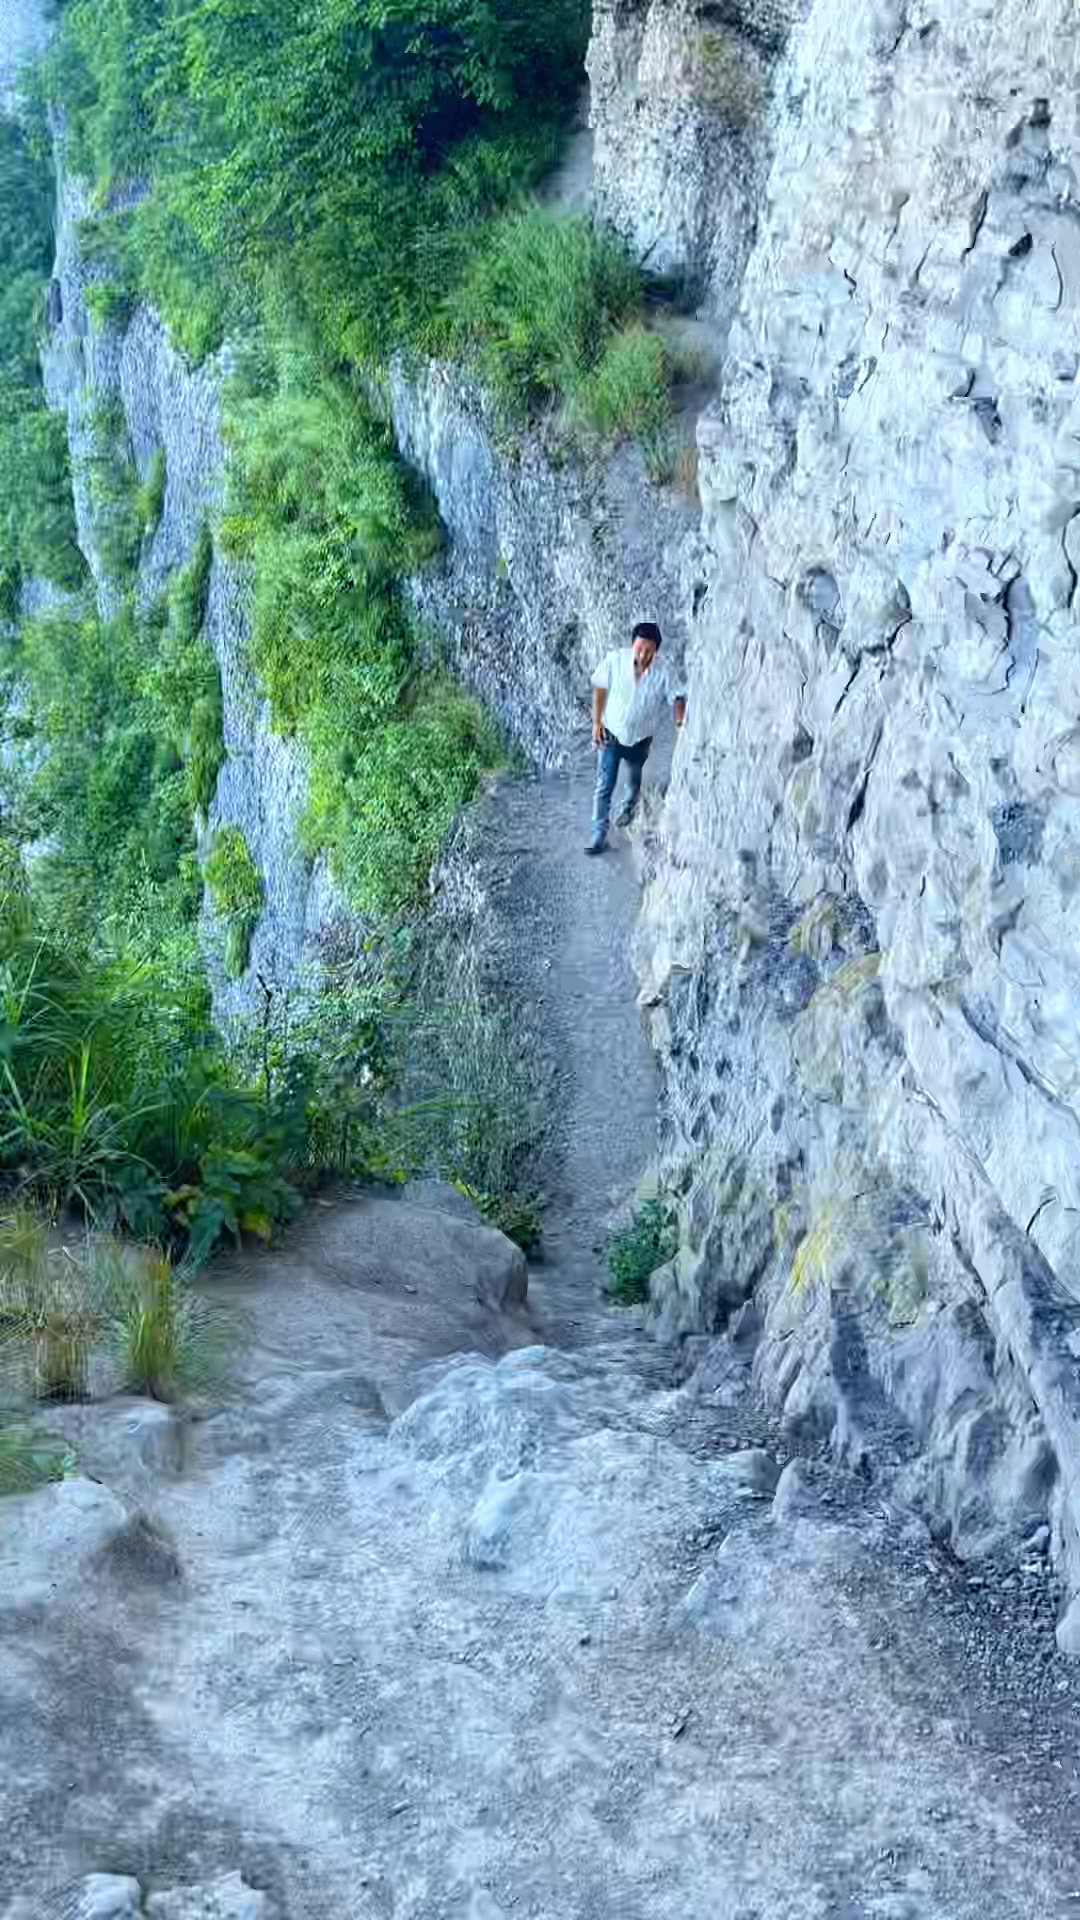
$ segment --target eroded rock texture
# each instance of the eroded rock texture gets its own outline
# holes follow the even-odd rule
[[[589,62],[597,207],[626,237],[650,270],[679,280],[721,322],[731,315],[753,237],[771,134],[770,104],[775,70],[798,10],[797,0],[597,0]]]
[[[1064,1561],[1080,1574],[1074,1519],[1080,1327],[1080,952],[1080,654],[1076,610],[1079,540],[1080,190],[1077,183],[1077,19],[1068,4],[851,4],[817,0],[775,80],[772,165],[719,398],[699,424],[703,532],[688,560],[693,695],[644,914],[644,994],[666,1062],[668,1171],[682,1186],[686,1248],[660,1288],[669,1325],[714,1324],[755,1286],[771,1302],[758,1372],[795,1427],[832,1431],[854,1447],[887,1430],[929,1498],[968,1545],[1052,1502]]]
[[[476,689],[515,740],[540,763],[560,763],[575,730],[582,731],[593,667],[608,648],[623,641],[639,618],[658,620],[676,652],[683,632],[679,554],[697,520],[696,503],[684,486],[651,482],[640,447],[626,445],[610,457],[586,460],[563,440],[503,429],[475,384],[445,362],[399,363],[392,370],[390,389],[395,432],[403,454],[431,486],[447,536],[443,563],[412,583],[417,609],[444,638],[454,669]]]

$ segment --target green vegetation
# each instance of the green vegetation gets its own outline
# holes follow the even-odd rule
[[[669,477],[671,458],[669,439],[671,365],[662,341],[635,322],[613,335],[598,363],[582,384],[575,399],[580,416],[605,443],[632,438],[642,443],[649,477],[657,482]]]
[[[148,698],[154,702],[162,738],[184,767],[190,806],[206,814],[225,755],[221,682],[216,660],[204,629],[213,552],[209,528],[203,526],[188,564],[175,574],[163,605],[151,619],[160,636],[156,653],[149,662],[143,684]],[[154,477],[152,472],[146,483],[148,489]]]
[[[563,218],[538,208],[506,217],[495,225],[467,274],[447,303],[447,343],[453,351],[474,354],[485,383],[498,395],[511,419],[520,419],[550,404],[565,404],[572,423],[612,441],[630,434],[656,435],[669,415],[669,370],[663,343],[642,326],[642,278],[618,239],[583,217]]]
[[[43,326],[45,286],[50,272],[53,246],[50,169],[39,144],[28,131],[0,119],[0,619],[14,616],[22,581],[38,574],[66,589],[78,589],[85,581],[85,564],[76,544],[65,423],[46,409],[38,359],[38,339]]]
[[[261,877],[241,831],[231,824],[217,829],[205,867],[205,878],[213,905],[225,928],[225,968],[229,979],[238,979],[247,968],[252,938],[262,911],[264,892]]]
[[[471,254],[482,222],[533,182],[554,157],[564,114],[578,84],[588,28],[587,0],[548,0],[543,8],[465,0],[317,0],[301,8],[274,0],[70,0],[47,82],[66,102],[73,163],[103,189],[118,179],[149,179],[153,191],[131,216],[125,255],[180,342],[199,357],[256,311],[267,283],[286,283],[329,359],[364,360],[418,337]]]
[[[395,1118],[401,1159],[410,1172],[433,1173],[453,1184],[485,1218],[531,1255],[540,1249],[543,1199],[536,1182],[549,1142],[550,1085],[545,1057],[532,1029],[528,1009],[509,1006],[502,988],[474,977],[451,938],[428,941],[424,964],[412,984],[412,1019],[403,1044],[403,1078],[410,1102]]]
[[[131,581],[139,559],[147,519],[135,465],[129,444],[123,411],[118,394],[105,401],[98,400],[88,424],[88,446],[84,461],[89,501],[93,512],[96,544],[105,573],[113,583],[123,588]]]
[[[95,615],[58,613],[23,622],[8,650],[8,669],[25,696],[14,730],[20,742],[20,766],[6,770],[7,829],[21,845],[37,843],[40,856],[34,863],[34,896],[46,927],[83,944],[93,928],[97,950],[116,953],[135,932],[140,901],[149,910],[137,943],[170,954],[181,976],[190,976],[195,957],[194,926],[201,891],[194,847],[189,775],[170,742],[169,709],[157,680],[159,634],[151,617],[137,618],[128,605],[112,622],[102,624]]]
[[[74,1457],[64,1441],[12,1424],[0,1428],[0,1497],[29,1493],[44,1485],[61,1481],[74,1466]]]
[[[99,962],[9,926],[0,971],[0,1165],[23,1200],[53,1215],[72,1208],[97,1227],[117,1227],[177,1249],[197,1264],[220,1242],[251,1234],[266,1239],[297,1209],[299,1192],[321,1168],[334,1164],[324,1150],[312,1153],[317,1128],[325,1137],[336,1133],[332,1088],[314,1082],[301,1035],[289,1042],[278,1075],[245,1085],[207,1024],[205,1006],[185,981],[178,985],[166,964],[123,958]],[[354,1072],[363,1067],[364,1035],[353,1039]],[[350,1155],[349,1170],[360,1170],[359,1153]]]
[[[609,1238],[607,1256],[610,1295],[624,1306],[645,1303],[649,1296],[649,1282],[653,1273],[674,1256],[677,1249],[677,1237],[668,1208],[659,1199],[642,1203],[629,1224],[615,1231]]]
[[[220,1386],[225,1376],[226,1348],[234,1331],[228,1317],[195,1292],[189,1280],[166,1256],[131,1248],[108,1236],[89,1237],[78,1247],[54,1245],[44,1221],[29,1212],[18,1211],[0,1224],[0,1384],[9,1403],[84,1400],[119,1388],[169,1402]],[[17,1490],[20,1479],[60,1478],[70,1462],[53,1444],[10,1429],[0,1435],[0,1492]]]
[[[139,516],[144,537],[149,538],[155,533],[161,521],[164,505],[167,477],[166,453],[163,447],[158,447],[152,454],[147,473],[139,488],[138,499]]]
[[[91,320],[98,329],[111,326],[122,331],[129,323],[134,310],[135,298],[129,289],[108,279],[108,281],[92,281],[85,288],[85,301]]]
[[[109,1347],[118,1366],[124,1390],[170,1403],[221,1387],[225,1377],[230,1327],[225,1317],[196,1294],[171,1259],[163,1255],[140,1256],[109,1242],[93,1251],[94,1281],[104,1300]]]
[[[386,917],[412,908],[452,818],[475,791],[480,774],[499,760],[499,741],[477,705],[423,658],[399,592],[399,575],[422,564],[438,545],[437,527],[355,377],[327,374],[312,354],[293,347],[251,364],[234,387],[230,415],[230,496],[222,534],[231,551],[251,561],[256,580],[252,649],[278,727],[301,738],[309,770],[309,802],[303,831],[308,851],[329,850],[333,871],[362,911]]]

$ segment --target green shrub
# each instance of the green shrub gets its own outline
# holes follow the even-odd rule
[[[618,237],[583,217],[567,217],[540,208],[508,216],[493,227],[460,287],[452,292],[446,303],[447,345],[456,352],[473,352],[483,378],[516,417],[547,403],[574,398],[599,364],[613,332],[635,320],[640,309],[641,281],[637,270]]]
[[[73,1209],[94,1226],[119,1228],[182,1249],[197,1264],[223,1239],[239,1240],[245,1231],[266,1239],[300,1204],[291,1171],[305,1160],[309,1113],[285,1079],[279,1093],[249,1091],[207,1028],[205,1004],[157,964],[95,959],[70,947],[61,950],[35,935],[10,937],[0,968],[0,1164],[21,1197],[51,1214]],[[44,1289],[42,1326],[51,1325],[52,1294]],[[57,1351],[66,1321],[57,1322]]]
[[[662,434],[670,416],[669,375],[665,349],[659,338],[635,322],[613,335],[592,373],[583,381],[577,392],[578,412],[586,424],[606,440],[634,437],[651,444]]]
[[[556,406],[571,429],[610,443],[632,436],[643,441],[652,471],[660,466],[670,408],[671,365],[662,341],[643,325],[643,278],[617,235],[582,216],[567,217],[539,208],[505,217],[482,240],[471,269],[446,300],[438,346],[473,360],[486,386],[496,394],[510,422]]]
[[[677,1249],[677,1237],[668,1209],[658,1200],[644,1202],[629,1224],[615,1231],[609,1238],[607,1252],[608,1290],[612,1297],[624,1305],[644,1303],[648,1298],[650,1278],[655,1271],[673,1257]]]
[[[189,776],[173,746],[163,697],[156,683],[155,650],[162,646],[161,629],[152,619],[137,620],[129,608],[105,626],[95,616],[60,613],[21,623],[11,661],[26,692],[26,752],[0,774],[8,814],[19,840],[45,842],[49,850],[35,862],[35,892],[48,926],[75,931],[80,940],[86,927],[105,927],[118,917],[129,922],[132,898],[153,899],[157,936],[187,927],[192,942],[202,887],[195,863]]]
[[[241,831],[231,824],[217,829],[204,869],[206,883],[215,911],[226,927],[225,968],[229,979],[238,979],[247,968],[252,938],[262,913],[264,896],[262,880]]]
[[[434,859],[457,813],[473,797],[483,772],[498,763],[501,748],[495,729],[478,704],[445,677],[431,672],[418,677],[393,716],[372,731],[369,742],[345,764],[321,751],[309,723],[302,735],[313,746],[310,795],[304,823],[305,841],[310,848],[328,847],[333,871],[359,908],[375,916],[394,917],[412,908],[421,897]]]

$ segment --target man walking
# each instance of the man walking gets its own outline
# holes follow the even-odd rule
[[[591,837],[585,852],[597,856],[604,850],[608,832],[611,802],[621,762],[628,768],[628,794],[615,824],[624,827],[631,823],[639,802],[643,771],[657,726],[670,699],[673,703],[675,725],[682,727],[686,709],[685,691],[671,689],[664,668],[655,664],[663,640],[659,627],[647,621],[634,627],[631,646],[609,651],[593,675],[593,743],[599,749]]]

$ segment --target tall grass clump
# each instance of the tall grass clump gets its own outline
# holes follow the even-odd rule
[[[566,217],[540,207],[509,215],[495,225],[481,245],[472,268],[448,298],[445,311],[445,346],[472,358],[484,382],[497,395],[511,421],[554,407],[564,407],[572,425],[608,440],[658,434],[669,412],[669,371],[663,343],[642,325],[642,277],[618,236],[585,217]]]
[[[669,458],[667,430],[671,413],[669,360],[663,342],[635,321],[614,333],[591,373],[582,381],[573,399],[578,421],[606,442],[615,442],[629,438],[641,442],[651,477],[659,479],[666,475]]]
[[[409,1018],[402,1045],[401,1105],[388,1116],[397,1128],[402,1159],[411,1172],[433,1174],[457,1187],[487,1220],[533,1255],[542,1241],[543,1185],[552,1144],[551,1117],[553,1106],[550,1063],[533,1024],[532,1009],[515,1002],[503,983],[478,966],[473,948],[450,920],[428,931],[410,979]]]
[[[224,1382],[229,1344],[236,1332],[221,1311],[195,1292],[188,1279],[168,1256],[134,1253],[113,1243],[94,1250],[93,1259],[96,1284],[103,1301],[109,1349],[124,1389],[168,1403],[212,1391]]]
[[[90,1356],[102,1324],[98,1300],[84,1268],[50,1246],[44,1222],[27,1209],[19,1209],[0,1225],[0,1382],[10,1395],[13,1385],[37,1400],[73,1401],[88,1398]]]

